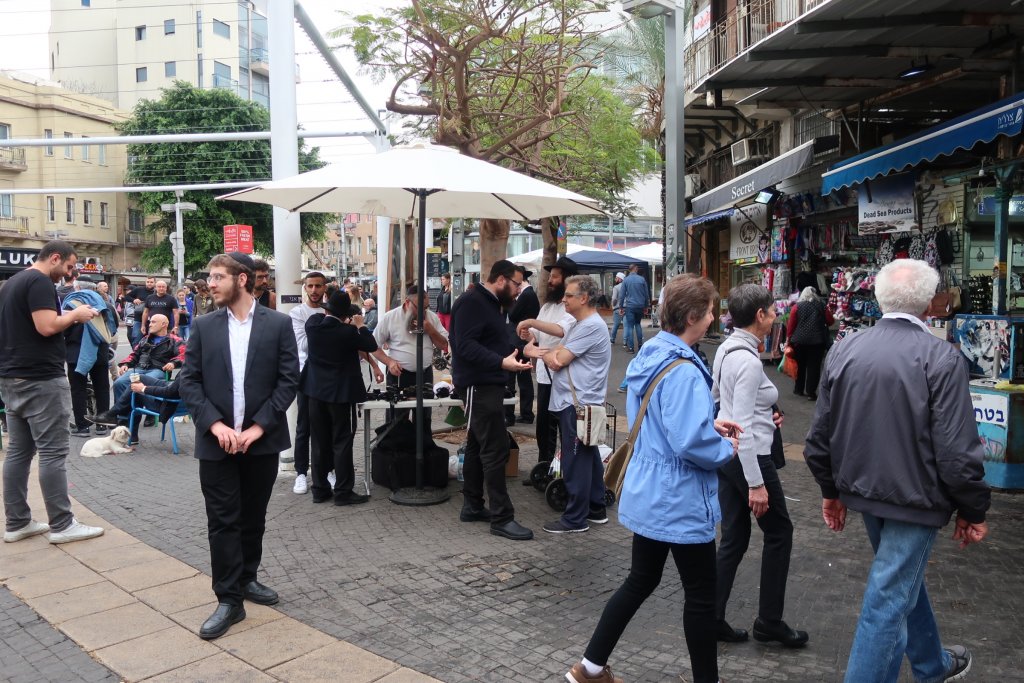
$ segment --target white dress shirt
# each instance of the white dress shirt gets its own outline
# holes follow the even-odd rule
[[[326,313],[326,310],[320,307],[313,308],[306,301],[288,311],[292,321],[293,332],[296,339],[298,350],[300,373],[303,369],[308,357],[308,345],[305,328],[305,324],[312,315]]]
[[[555,323],[560,327],[563,333],[561,337],[545,333],[535,328],[531,328],[537,343],[538,347],[549,349],[560,345],[568,332],[576,323],[575,318],[566,312],[564,302],[547,302],[541,308],[537,320],[548,323]],[[537,360],[536,365],[536,372],[537,382],[541,384],[552,384],[552,374],[542,360]]]
[[[243,427],[245,408],[245,394],[244,389],[247,355],[254,314],[257,303],[253,297],[251,306],[245,318],[241,320],[236,318],[231,308],[227,308],[229,341],[232,374],[233,392],[233,426],[236,432],[241,432]]]

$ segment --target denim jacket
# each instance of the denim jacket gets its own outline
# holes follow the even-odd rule
[[[715,526],[720,520],[717,469],[733,458],[733,445],[714,430],[714,405],[711,394],[712,380],[708,370],[687,344],[673,334],[662,331],[644,346],[627,369],[627,416],[632,426],[649,383],[670,363],[680,357],[692,361],[674,368],[658,385],[649,404],[625,478],[618,510],[619,522],[635,533],[659,541],[684,544],[707,543],[715,539]]]

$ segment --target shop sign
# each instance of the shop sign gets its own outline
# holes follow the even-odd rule
[[[709,4],[697,12],[693,19],[693,41],[699,39],[705,35],[710,31],[711,23],[711,6]]]
[[[246,225],[226,225],[224,228],[224,252],[240,252],[246,254],[253,254],[253,233],[252,226]]]
[[[916,229],[918,221],[914,190],[915,182],[912,174],[900,174],[869,181],[858,189],[858,206],[859,214],[858,231],[860,235],[902,232]]]
[[[9,269],[21,269],[30,266],[39,252],[36,250],[29,250],[0,247],[0,268]]]
[[[992,424],[1006,429],[1008,416],[1008,396],[985,393],[971,393],[973,407],[976,422]]]
[[[768,227],[768,217],[767,205],[754,203],[743,207],[738,207],[731,217],[730,244],[730,261],[748,260],[754,263],[759,262],[764,263],[769,262],[771,255],[771,238]]]
[[[997,211],[997,205],[995,197],[991,196],[984,196],[981,201],[977,206],[977,212],[979,216],[990,216],[994,217]],[[1009,203],[1009,214],[1012,216],[1024,216],[1024,195],[1017,195],[1010,198]]]

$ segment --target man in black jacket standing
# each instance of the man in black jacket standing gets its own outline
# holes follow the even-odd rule
[[[534,273],[521,267],[517,267],[524,279],[524,284],[520,289],[519,294],[508,314],[509,326],[509,333],[513,343],[521,353],[525,343],[519,337],[516,330],[519,323],[527,319],[537,318],[540,311],[540,304],[536,293],[527,279]],[[535,418],[533,405],[534,401],[534,389],[531,371],[522,371],[509,373],[508,389],[515,390],[518,384],[520,415],[518,421],[522,423],[532,424]],[[506,407],[506,420],[510,426],[516,422],[515,405]]]
[[[277,475],[279,453],[291,445],[286,411],[296,396],[299,374],[297,347],[289,316],[257,304],[253,295],[255,263],[248,255],[234,252],[213,257],[209,266],[209,287],[220,310],[195,319],[182,372],[179,376],[179,389],[196,426],[195,456],[199,461],[199,475],[207,513],[213,584],[219,605],[199,630],[201,639],[213,639],[225,634],[231,625],[245,618],[243,599],[266,605],[278,603],[278,593],[258,582],[267,507]]]
[[[460,516],[463,522],[490,521],[492,534],[515,540],[531,540],[534,533],[514,520],[514,507],[508,494],[504,469],[510,452],[502,405],[508,373],[529,370],[531,365],[515,360],[518,352],[509,338],[506,316],[501,309],[511,307],[516,291],[523,285],[523,273],[507,259],[493,263],[486,283],[481,283],[457,299],[453,305],[450,337],[453,359],[453,381],[468,404],[469,425],[464,465],[464,503]],[[485,483],[490,511],[484,508],[484,489]]]

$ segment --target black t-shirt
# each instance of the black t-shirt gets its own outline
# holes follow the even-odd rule
[[[169,294],[161,296],[154,294],[145,299],[145,308],[149,310],[147,320],[152,318],[154,314],[162,314],[166,316],[172,328],[176,326],[176,318],[173,312],[178,308],[177,298]]]
[[[148,289],[143,285],[141,285],[131,289],[128,295],[129,300],[133,301],[136,299],[140,300],[144,306],[148,297],[155,294],[155,289]]]
[[[42,380],[65,376],[65,341],[62,333],[44,337],[36,330],[32,315],[33,311],[48,310],[60,311],[54,284],[47,275],[33,268],[28,268],[12,276],[0,291],[0,377]]]

